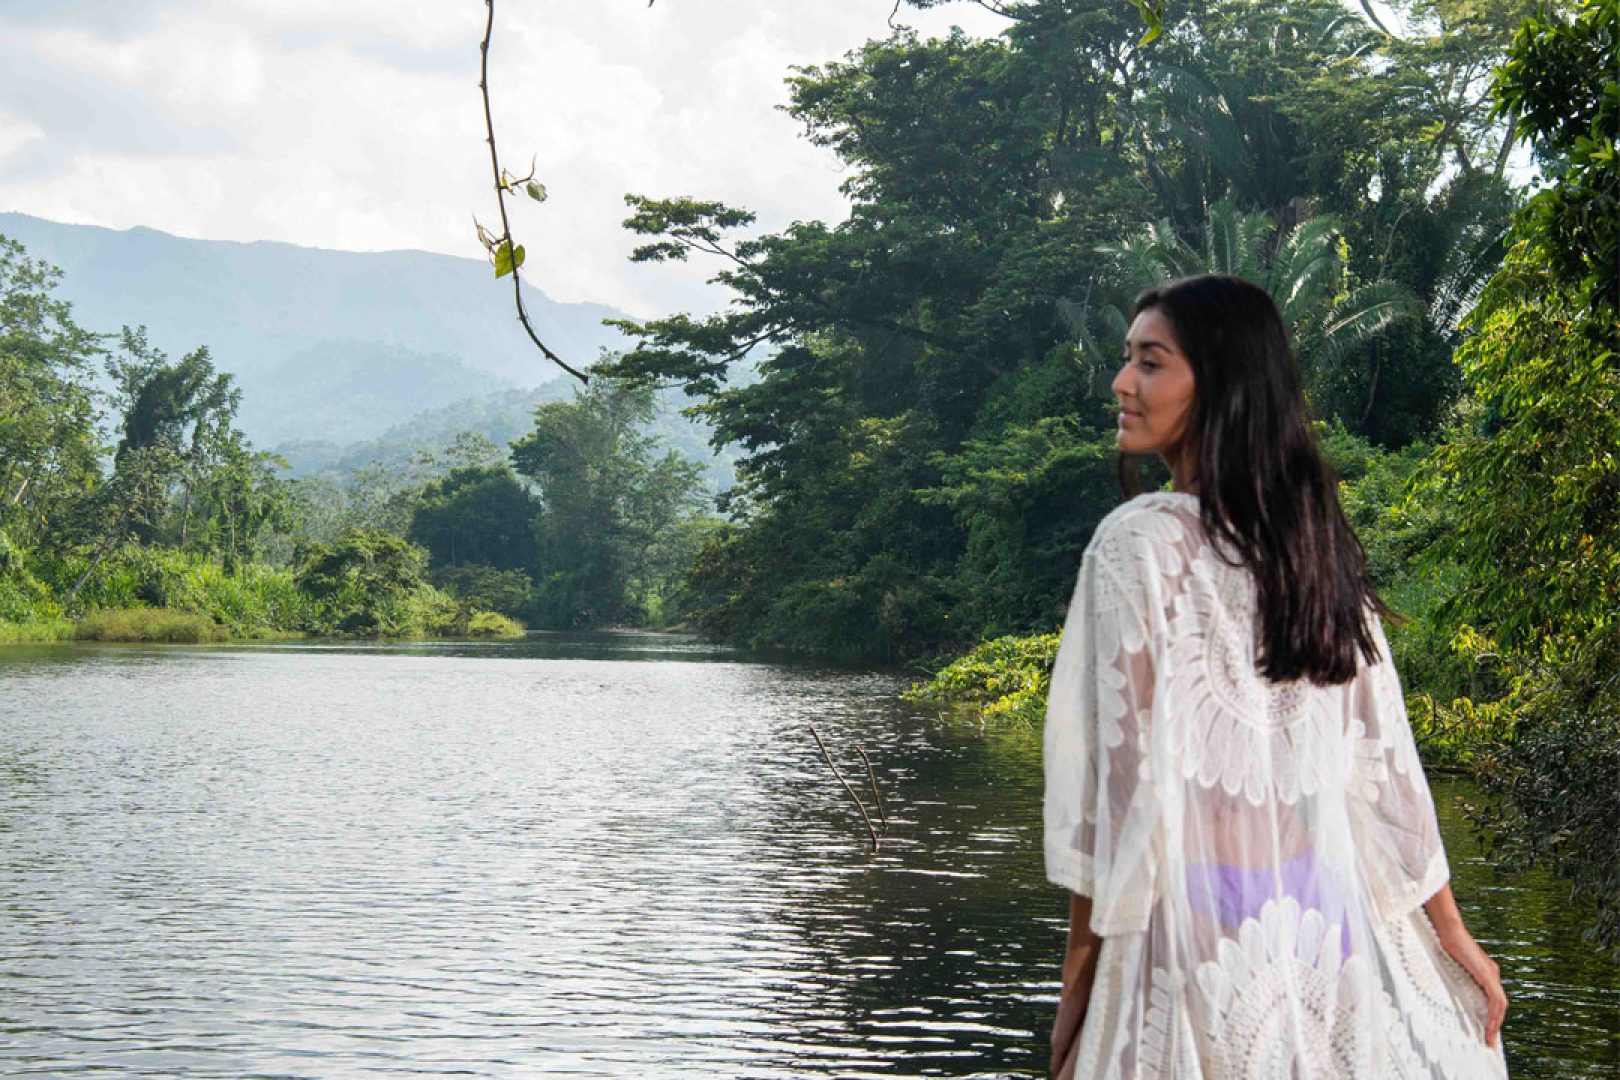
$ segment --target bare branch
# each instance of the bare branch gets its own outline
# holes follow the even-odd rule
[[[863,747],[857,744],[856,749],[865,766],[875,803],[879,812],[883,827],[883,832],[886,836],[888,825],[888,820],[885,806],[881,797],[871,762]]]
[[[878,851],[880,840],[879,835],[873,825],[870,817],[859,795],[849,783],[832,759],[813,723],[809,729],[824,758],[836,777],[855,803],[869,832],[873,852]]]

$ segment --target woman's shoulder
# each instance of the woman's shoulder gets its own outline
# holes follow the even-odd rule
[[[1110,510],[1098,524],[1092,535],[1091,546],[1096,547],[1122,538],[1161,535],[1167,532],[1185,532],[1189,525],[1197,525],[1199,514],[1199,496],[1177,491],[1153,491],[1140,494]]]
[[[1203,532],[1199,519],[1199,498],[1195,495],[1173,491],[1155,491],[1141,494],[1113,508],[1097,525],[1085,552],[1093,558],[1133,565],[1152,563],[1171,566],[1179,565],[1203,540]]]

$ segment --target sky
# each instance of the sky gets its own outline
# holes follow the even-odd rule
[[[480,258],[473,220],[497,221],[477,81],[486,5],[473,0],[0,0],[0,208],[60,221],[120,228],[145,226],[188,237],[235,241],[272,240],[343,250],[417,249]],[[623,0],[497,0],[490,78],[502,165],[526,174],[532,156],[550,199],[512,204],[514,236],[527,248],[526,278],[557,300],[604,302],[638,317],[720,307],[728,294],[704,281],[721,267],[712,262],[636,265],[627,260],[636,238],[622,229],[625,193],[713,198],[754,210],[764,230],[801,220],[841,221],[847,213],[839,161],[803,137],[801,125],[781,111],[791,66],[831,61],[887,32],[893,0]],[[955,25],[978,37],[997,33],[1006,21],[965,0],[925,12],[904,9],[895,18],[928,37]]]

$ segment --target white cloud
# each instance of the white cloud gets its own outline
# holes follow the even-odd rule
[[[478,257],[471,218],[495,219],[476,78],[485,7],[474,0],[222,0],[199,4],[175,0],[129,20],[96,3],[63,8],[61,17],[0,15],[0,85],[9,113],[0,117],[0,207],[60,220],[124,227],[144,225],[188,236],[236,240],[269,239],[352,250],[415,248]],[[715,265],[634,267],[625,258],[634,240],[621,229],[624,192],[711,196],[756,210],[764,226],[845,215],[837,160],[801,139],[797,123],[780,111],[790,66],[828,61],[887,31],[891,0],[709,0],[705,1],[555,0],[545,3],[499,3],[490,72],[503,165],[523,173],[532,152],[552,197],[544,206],[514,205],[514,231],[529,250],[528,277],[559,300],[600,300],[640,315],[723,303],[724,293],[702,283]],[[900,17],[924,33],[942,33],[954,22],[980,35],[1001,30],[1004,21],[970,3]]]

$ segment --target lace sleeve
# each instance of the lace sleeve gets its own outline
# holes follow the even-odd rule
[[[1044,733],[1044,848],[1047,877],[1054,883],[1093,898],[1092,929],[1100,935],[1137,932],[1146,928],[1154,896],[1154,860],[1150,857],[1157,812],[1147,753],[1156,677],[1146,580],[1150,568],[1139,560],[1106,559],[1088,548],[1068,612],[1052,674]]]
[[[1356,739],[1356,759],[1350,802],[1358,856],[1378,913],[1386,920],[1405,915],[1433,896],[1449,879],[1449,868],[1438,826],[1435,809],[1410,726],[1403,694],[1381,623],[1372,616],[1380,657],[1378,664],[1364,666],[1358,678],[1363,681],[1353,699],[1356,715],[1351,723]]]

